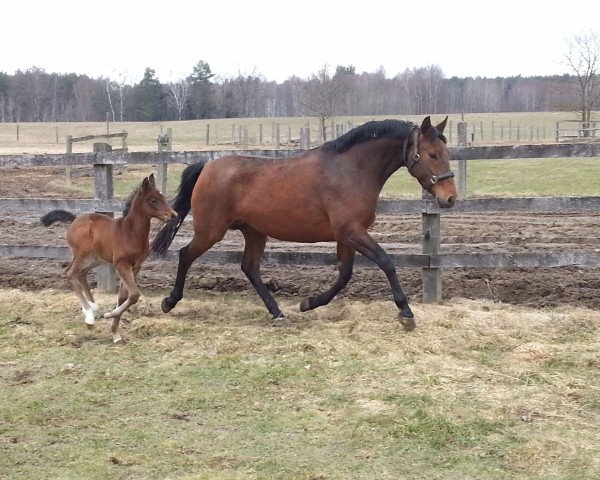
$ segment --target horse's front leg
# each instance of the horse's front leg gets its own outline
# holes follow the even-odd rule
[[[395,266],[391,258],[385,251],[368,233],[362,226],[357,226],[349,230],[346,234],[346,242],[364,256],[368,258],[378,265],[385,273],[391,288],[394,300],[400,311],[399,313],[400,321],[406,330],[413,330],[416,326],[414,319],[414,315],[409,306],[407,298],[402,289],[398,280]]]
[[[121,289],[119,295],[118,306],[113,310],[104,314],[103,318],[120,318],[124,311],[139,300],[141,293],[136,283],[134,269],[129,265],[124,265],[120,264],[115,266],[121,279]],[[121,295],[125,298],[124,301],[121,301]]]
[[[119,330],[121,315],[116,315],[118,316],[112,317],[111,327],[111,331],[113,338],[114,343],[118,343],[123,341],[121,336]],[[129,295],[128,291],[124,283],[122,281],[120,288],[117,301],[117,307],[121,306],[127,299]]]

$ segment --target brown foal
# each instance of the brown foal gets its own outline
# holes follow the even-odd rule
[[[121,280],[121,284],[116,308],[103,314],[103,318],[112,318],[111,330],[115,344],[123,340],[119,332],[120,319],[124,311],[137,302],[140,296],[140,291],[136,282],[136,277],[143,262],[149,254],[149,236],[152,217],[167,222],[177,218],[177,214],[170,206],[163,195],[156,188],[154,176],[150,174],[133,194],[121,217],[116,219],[97,213],[84,214],[78,217],[64,210],[53,210],[42,217],[41,221],[46,227],[57,221],[72,222],[67,233],[67,242],[74,256],[64,271],[70,286],[75,293],[81,305],[85,323],[91,328],[94,324],[99,308],[92,295],[86,276],[89,270],[102,263],[109,263],[114,265]]]

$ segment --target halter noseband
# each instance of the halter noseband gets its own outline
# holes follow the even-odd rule
[[[412,174],[412,169],[420,160],[420,154],[418,153],[419,147],[419,143],[420,127],[414,126],[405,141],[404,149],[405,159],[405,164],[410,174]],[[456,175],[451,171],[438,175],[433,174],[429,168],[421,162],[420,164],[428,173],[430,185],[424,188],[429,191],[437,182],[448,178],[452,178]],[[411,156],[408,146],[410,138],[412,138],[413,152]]]

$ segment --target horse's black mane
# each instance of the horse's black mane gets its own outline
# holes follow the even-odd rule
[[[341,153],[345,152],[356,145],[377,138],[394,138],[399,140],[403,140],[407,138],[413,128],[418,126],[412,122],[399,120],[388,119],[380,121],[370,121],[349,131],[336,139],[324,143],[320,148],[323,152]],[[430,132],[430,136],[438,136],[442,141],[446,142],[446,138],[434,128]]]
[[[336,139],[324,143],[320,148],[325,152],[342,153],[347,151],[355,145],[377,138],[394,138],[402,140],[408,137],[411,131],[416,125],[412,122],[388,119],[381,121],[370,121],[349,131]]]

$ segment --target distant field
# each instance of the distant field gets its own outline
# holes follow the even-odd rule
[[[249,146],[253,148],[261,147],[259,140],[259,125],[263,130],[263,148],[272,148],[272,134],[275,124],[279,124],[281,144],[289,142],[290,132],[292,140],[298,141],[300,129],[308,123],[311,128],[311,140],[314,145],[320,144],[317,118],[312,117],[219,119],[175,122],[142,122],[110,123],[108,127],[111,133],[126,131],[128,135],[128,146],[133,151],[157,151],[157,136],[168,128],[173,130],[173,150],[196,150],[232,147],[234,143],[234,134],[239,141],[239,127],[246,127],[248,131]],[[517,143],[517,127],[519,127],[519,143],[531,143],[531,134],[533,130],[533,143],[543,143],[555,140],[556,121],[575,119],[573,112],[544,112],[532,113],[466,114],[463,119],[469,124],[469,134],[475,127],[474,143]],[[74,137],[107,133],[107,124],[102,122],[86,123],[19,123],[19,138],[17,142],[17,124],[0,123],[0,153],[60,153],[65,151],[65,139],[68,134]],[[337,125],[357,125],[373,119],[400,118],[420,123],[425,115],[409,116],[379,116],[336,117],[333,121]],[[456,142],[456,123],[462,119],[460,114],[448,116],[453,128],[446,132],[452,144]],[[76,144],[73,151],[91,151],[91,142],[84,144]],[[206,145],[206,125],[210,125],[210,145]],[[431,115],[434,122],[442,121],[445,115]],[[509,139],[508,126],[512,126],[512,133]],[[494,139],[490,138],[494,122]],[[481,125],[485,134],[481,138]],[[118,139],[113,145],[120,146]]]
[[[297,148],[300,128],[310,124],[313,147],[320,144],[317,118],[255,118],[251,119],[227,119],[174,122],[109,123],[110,133],[128,131],[128,146],[131,151],[157,151],[157,136],[172,128],[174,151],[240,149],[244,146],[239,140],[240,127],[248,129],[248,149],[273,148],[273,131],[278,123],[282,148]],[[562,195],[597,195],[600,190],[600,178],[597,174],[598,159],[594,158],[558,159],[530,159],[519,161],[473,161],[468,163],[468,191],[470,196],[539,196]],[[550,143],[555,141],[554,131],[557,121],[573,119],[572,112],[545,112],[537,113],[470,114],[463,117],[469,124],[469,133],[475,126],[474,144],[517,143],[516,128],[520,131],[519,143]],[[61,153],[65,151],[65,137],[103,134],[107,132],[107,123],[61,123],[19,124],[19,138],[17,142],[17,124],[0,123],[0,154],[39,153]],[[382,194],[387,197],[418,198],[421,192],[418,184],[402,169],[387,182]],[[339,117],[334,119],[335,125],[357,125],[369,120],[390,117]],[[116,195],[130,191],[132,185],[137,185],[139,178],[122,177],[117,180]],[[461,120],[461,115],[451,115],[447,133],[451,145],[456,143],[456,123]],[[174,192],[179,181],[178,174],[181,169],[172,165],[168,192]],[[90,152],[93,142],[74,143],[74,152]],[[76,181],[76,188],[91,189],[91,180],[84,178]],[[424,116],[406,116],[407,120],[420,122]],[[112,139],[114,148],[120,147],[120,139]],[[443,120],[442,115],[433,115],[433,122]],[[209,144],[206,143],[207,124],[210,132]],[[259,132],[261,124],[263,142],[259,143]],[[510,142],[508,131],[509,124],[513,127]],[[494,141],[491,137],[492,121],[494,125]],[[479,135],[483,126],[484,136]]]

